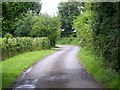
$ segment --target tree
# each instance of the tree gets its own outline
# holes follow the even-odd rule
[[[30,32],[32,28],[32,23],[33,25],[32,21],[33,15],[29,12],[28,12],[23,16],[22,17],[22,18],[17,20],[15,24],[16,28],[16,30],[14,32],[14,36],[17,37],[26,37],[30,36]]]
[[[81,43],[81,46],[90,46],[91,48],[92,44],[91,46],[92,40],[92,31],[93,17],[93,12],[91,10],[91,4],[86,2],[85,4],[84,2],[84,7],[83,12],[84,10],[83,14],[80,14],[79,17],[78,15],[76,19],[74,19],[73,23],[73,27],[75,28],[77,35],[77,39],[78,37]]]
[[[27,13],[28,10],[30,10],[34,13],[35,12],[39,13],[39,12],[41,8],[41,4],[40,4],[37,2],[2,2],[2,32],[3,36],[7,33],[9,33],[14,34],[14,30],[16,29],[15,25],[15,21],[17,21],[20,17],[21,19],[21,15],[22,16],[26,13]]]
[[[61,19],[61,29],[64,29],[64,33],[63,31],[62,36],[68,36],[72,33],[74,29],[73,28],[73,22],[72,22],[76,17],[76,16],[80,15],[81,9],[81,3],[79,2],[61,2],[58,7],[59,13],[61,17],[60,21]]]
[[[32,19],[32,24],[33,22],[32,27],[32,28],[30,32],[30,36],[33,37],[48,37],[50,40],[51,46],[55,46],[55,43],[57,39],[60,34],[60,30],[59,27],[60,29],[60,24],[58,18],[56,17],[51,17],[47,15],[41,15],[39,16],[34,16]]]

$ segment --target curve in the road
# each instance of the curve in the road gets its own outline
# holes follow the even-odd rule
[[[67,46],[60,46],[59,50],[53,54],[48,56],[33,66],[18,79],[16,83],[13,87],[17,89],[18,88],[101,88],[101,85],[96,82],[91,76],[84,72],[86,71],[84,70],[79,62],[78,57],[77,59],[77,54],[79,50],[79,47],[75,46],[71,46],[65,45]]]

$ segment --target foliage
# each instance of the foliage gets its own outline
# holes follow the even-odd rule
[[[22,18],[18,20],[16,24],[14,25],[16,25],[16,29],[14,33],[14,37],[29,37],[27,36],[32,37],[47,37],[51,40],[50,41],[51,46],[55,46],[55,43],[57,39],[60,35],[60,28],[59,30],[60,25],[59,21],[59,17],[55,16],[57,17],[53,16],[55,17],[50,17],[49,15],[45,14],[44,15],[42,14],[38,16],[38,15],[34,13],[34,15],[29,12],[28,12],[23,16],[22,17]]]
[[[24,37],[19,37],[15,38],[1,38],[0,40],[0,44],[1,44],[0,48],[2,51],[2,60],[6,59],[7,58],[20,53],[20,52],[31,51],[45,49],[49,49],[50,47],[49,39],[45,37],[39,38]]]
[[[32,28],[32,26],[33,22],[32,24],[33,15],[29,12],[27,12],[24,16],[20,16],[23,18],[17,20],[15,24],[16,28],[16,30],[14,32],[14,36],[16,37],[20,36],[18,37],[26,37],[30,36],[30,32]]]
[[[110,66],[118,71],[118,63],[119,53],[118,55],[119,50],[120,38],[119,39],[120,31],[120,25],[117,23],[120,23],[120,19],[118,15],[120,7],[119,8],[119,3],[115,2],[117,3],[107,2],[109,3],[101,2],[103,3],[99,3],[93,4],[93,7],[95,15],[94,17],[95,17],[93,28],[93,37],[94,43],[93,43],[95,47],[95,48],[98,52],[100,54],[110,63]]]
[[[8,38],[12,38],[14,36],[12,34],[8,33],[6,33],[4,37]]]
[[[120,18],[118,18],[119,12],[119,3],[115,2],[114,3],[110,2],[98,2],[94,3],[84,3],[83,14],[82,14],[75,19],[73,23],[74,23],[74,27],[77,31],[77,36],[81,41],[82,46],[86,46],[94,49],[95,53],[98,53],[98,55],[104,57],[106,62],[108,62],[110,67],[117,70],[115,71],[118,71],[118,62],[119,54],[118,56],[119,50],[120,39],[119,36],[120,31],[119,28],[119,24],[118,24],[120,20],[119,20]]]
[[[2,33],[3,37],[8,37],[6,38],[11,37],[48,37],[50,41],[51,46],[55,46],[55,43],[60,34],[60,32],[59,27],[60,29],[59,17],[51,17],[45,14],[46,15],[38,15],[38,11],[40,11],[41,6],[42,5],[36,2],[18,2],[20,3],[16,2],[4,2],[2,3],[3,9],[3,11],[2,11],[4,15],[3,15],[2,19],[3,27]]]
[[[75,20],[75,17],[79,15],[81,11],[81,6],[80,8],[81,4],[80,2],[61,2],[58,7],[59,13],[61,17],[60,21],[61,19],[61,29],[64,29],[64,32],[62,32],[62,36],[68,36],[72,33],[74,29],[72,28],[73,22],[72,22],[74,18]]]
[[[11,86],[18,76],[24,72],[22,71],[24,71],[34,64],[35,63],[37,62],[46,56],[54,52],[54,50],[39,50],[41,51],[36,51],[23,53],[19,55],[9,58],[1,62],[0,63],[0,68],[2,71],[2,72],[0,71],[0,76],[2,73],[2,88],[6,88],[11,87]]]
[[[104,62],[104,58],[102,57],[96,57],[97,55],[90,50],[87,49],[89,48],[83,47],[85,48],[81,48],[78,55],[79,59],[81,63],[82,64],[83,64],[85,69],[86,69],[88,73],[92,75],[95,79],[101,83],[106,87],[111,88],[115,88],[115,90],[119,90],[116,88],[119,88],[119,83],[118,85],[119,80],[119,76],[118,73],[114,72],[116,71],[110,68],[105,67]]]
[[[84,7],[85,6],[88,7],[84,9],[84,13],[80,15],[75,19],[74,19],[73,23],[73,27],[74,27],[77,33],[77,37],[80,39],[81,45],[82,46],[86,45],[89,46],[90,46],[90,45],[92,41],[92,34],[91,36],[92,32],[92,25],[91,25],[93,22],[93,16],[91,11],[89,10],[91,6],[90,3],[85,3]]]
[[[30,36],[33,37],[47,37],[51,40],[50,41],[51,46],[55,46],[55,43],[60,34],[59,26],[60,27],[59,21],[57,17],[51,17],[47,15],[41,15],[39,16],[34,16],[32,19],[32,24],[33,22],[32,26],[32,29],[30,31]]]
[[[16,31],[15,21],[16,21],[21,18],[21,16],[25,15],[23,14],[30,10],[32,13],[37,12],[38,14],[41,8],[41,4],[40,4],[37,2],[2,2],[2,27],[3,25],[2,32],[3,37],[6,33],[6,32],[9,33],[13,34],[14,32],[15,29]]]

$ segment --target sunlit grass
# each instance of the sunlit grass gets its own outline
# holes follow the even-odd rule
[[[104,59],[101,57],[96,57],[96,55],[95,55],[91,52],[89,52],[86,48],[82,48],[80,51],[78,56],[79,56],[80,61],[87,70],[95,79],[106,87],[111,88],[118,88],[118,79],[119,81],[118,73],[117,73],[110,68],[108,69],[105,68],[104,63]]]
[[[17,77],[18,76],[25,70],[27,69],[34,63],[45,57],[47,55],[54,52],[54,50],[42,50],[40,51],[28,52],[12,57],[5,60],[1,62],[0,63],[0,67],[2,67],[2,71],[0,74],[0,76],[2,72],[2,89],[3,88],[5,88],[11,86],[13,82]],[[2,63],[2,66],[1,65]]]

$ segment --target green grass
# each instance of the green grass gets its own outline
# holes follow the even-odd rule
[[[85,48],[81,48],[81,50],[80,50],[78,55],[79,57],[79,59],[81,63],[85,68],[88,72],[89,73],[99,82],[105,86],[105,87],[112,88],[118,88],[118,79],[119,81],[118,73],[117,73],[110,68],[108,69],[105,68],[104,63],[105,63],[103,58],[101,57],[96,57],[96,55],[95,55],[91,52],[89,51]]]
[[[0,63],[0,67],[2,67],[2,71],[2,72],[1,71],[0,74],[1,72],[2,74],[2,88],[5,88],[11,86],[14,80],[25,70],[29,68],[33,64],[43,58],[49,54],[53,53],[55,51],[53,50],[42,50],[40,51],[28,52],[12,57],[5,60],[1,62]],[[1,65],[2,63],[2,66]]]
[[[2,76],[1,71],[2,73],[2,66],[0,62],[0,90],[1,90],[2,86]]]

